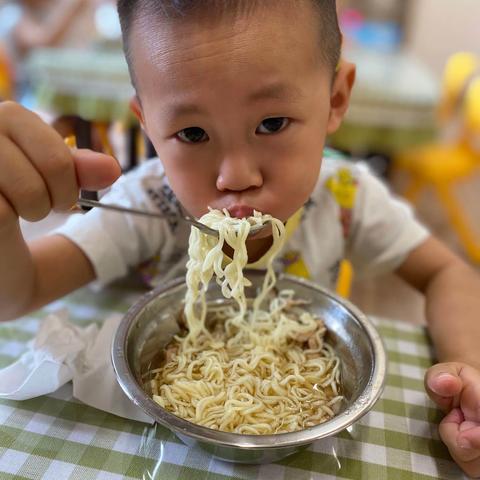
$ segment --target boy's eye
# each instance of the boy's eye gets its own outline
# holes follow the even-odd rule
[[[208,136],[206,132],[202,129],[198,127],[191,127],[184,129],[177,133],[176,136],[178,139],[186,143],[200,143],[208,140]]]
[[[256,133],[261,134],[272,134],[277,133],[281,131],[289,125],[290,121],[287,117],[274,117],[263,120],[256,130]]]

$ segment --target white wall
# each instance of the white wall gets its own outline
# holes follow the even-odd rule
[[[473,51],[480,55],[480,0],[414,0],[410,2],[409,15],[407,23],[407,48],[416,55],[439,77],[442,73],[444,64],[449,55],[455,52],[464,50]]]

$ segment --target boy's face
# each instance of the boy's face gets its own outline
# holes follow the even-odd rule
[[[332,73],[321,59],[317,18],[309,2],[294,2],[268,2],[269,8],[260,8],[252,14],[214,22],[204,19],[162,21],[161,27],[154,28],[154,21],[133,31],[131,42],[133,62],[140,104],[134,100],[133,105],[163,164],[171,186],[180,201],[189,212],[198,217],[206,213],[208,208],[229,209],[233,216],[250,216],[252,208],[285,221],[307,201],[317,181],[326,134],[337,128],[346,109],[354,74],[353,67],[339,73],[332,90]]]

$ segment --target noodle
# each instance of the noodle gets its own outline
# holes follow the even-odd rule
[[[340,363],[331,346],[323,341],[326,330],[323,321],[304,309],[305,301],[294,299],[294,291],[284,289],[268,301],[276,282],[273,261],[283,245],[286,230],[281,220],[255,212],[253,217],[246,219],[231,218],[227,211],[210,210],[200,221],[219,232],[219,239],[202,233],[196,228],[192,228],[189,243],[189,260],[187,264],[187,291],[184,310],[188,331],[184,337],[176,336],[168,346],[165,363],[158,369],[152,372],[155,376],[151,383],[153,398],[159,405],[178,416],[197,424],[221,431],[258,435],[291,432],[314,426],[333,417],[342,399],[339,389]],[[261,291],[253,301],[247,301],[244,289],[252,284],[242,273],[248,261],[246,241],[252,225],[261,225],[267,222],[272,224],[273,244],[268,253],[267,270]],[[209,283],[214,274],[224,297],[234,301],[234,305],[210,306],[208,310],[205,295]],[[233,249],[233,259],[226,259],[223,252],[225,242]]]

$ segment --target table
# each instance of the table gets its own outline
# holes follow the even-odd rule
[[[357,65],[357,76],[351,99],[349,110],[342,126],[338,132],[331,137],[332,145],[351,152],[356,155],[361,156],[371,152],[389,155],[400,149],[432,139],[436,129],[435,111],[439,102],[440,92],[440,84],[422,63],[406,51],[400,51],[388,54],[366,49],[347,47],[344,53],[344,57]]]
[[[423,391],[423,373],[432,363],[431,347],[424,328],[382,319],[373,319],[385,341],[389,357],[389,372],[385,391],[373,410],[353,426],[332,438],[317,442],[302,452],[270,465],[237,465],[218,461],[202,451],[185,446],[168,430],[159,426],[154,428],[138,422],[126,420],[84,405],[72,397],[71,383],[53,394],[26,401],[0,401],[0,476],[1,480],[18,479],[41,479],[45,480],[88,479],[186,479],[190,480],[265,479],[303,480],[320,479],[360,479],[429,480],[438,479],[453,480],[466,478],[450,458],[447,449],[439,439],[437,426],[442,416]],[[42,319],[50,312],[66,307],[70,312],[71,319],[81,325],[100,323],[112,312],[125,312],[129,305],[144,292],[124,282],[97,293],[90,289],[83,289],[43,309],[17,321],[0,324],[0,368],[13,361],[26,349],[26,343],[36,332]]]

